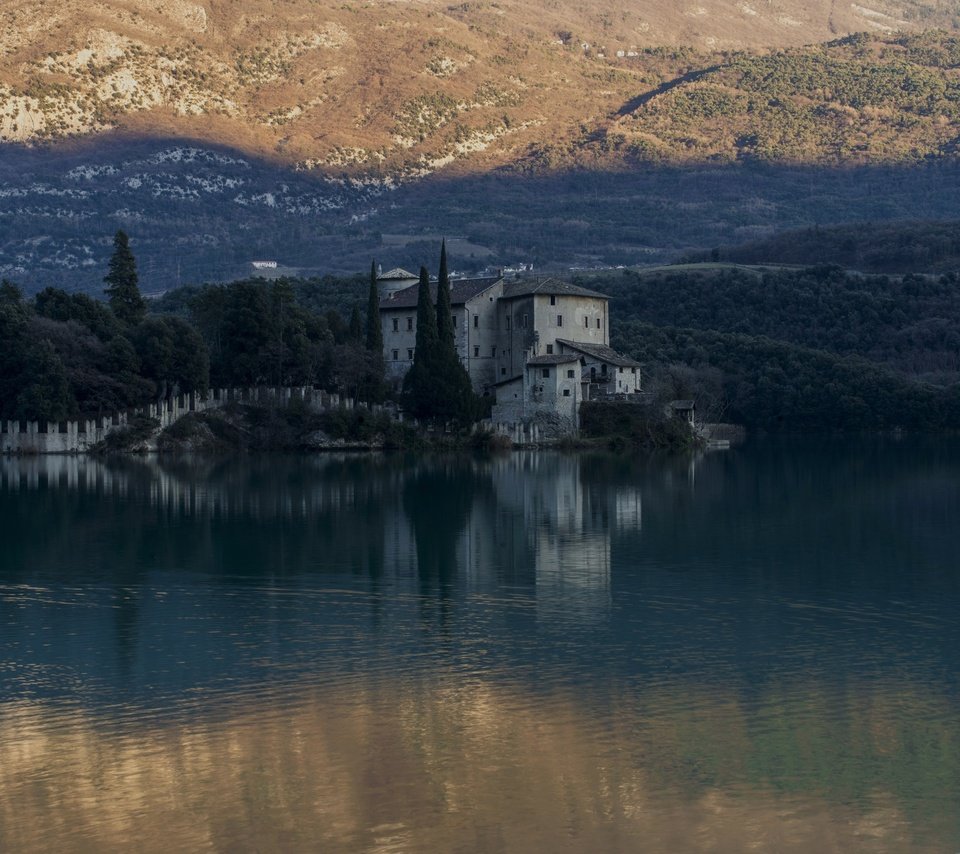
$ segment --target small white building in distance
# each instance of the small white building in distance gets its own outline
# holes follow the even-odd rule
[[[609,345],[609,298],[603,294],[553,278],[508,280],[491,277],[451,282],[452,319],[458,352],[478,395],[496,395],[493,421],[513,424],[534,421],[550,424],[560,432],[577,429],[581,401],[640,393],[641,387],[640,363],[616,353]],[[417,280],[406,271],[394,270],[379,277],[381,319],[387,376],[397,389],[415,359]],[[436,283],[431,283],[432,295],[436,300]]]

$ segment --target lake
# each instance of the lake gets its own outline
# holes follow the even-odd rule
[[[689,457],[630,458],[598,454],[520,453],[488,457],[329,456],[97,460],[82,457],[0,458],[0,851],[558,852],[711,851],[960,852],[960,441],[823,439],[754,441],[730,451]]]

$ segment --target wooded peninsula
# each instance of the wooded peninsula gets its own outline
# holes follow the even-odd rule
[[[642,364],[643,390],[659,401],[694,398],[702,417],[768,431],[867,430],[953,430],[960,427],[960,284],[957,274],[886,276],[856,274],[832,265],[799,268],[742,266],[718,263],[590,274],[573,282],[611,295],[611,344]],[[105,281],[107,302],[49,286],[30,300],[10,281],[0,287],[0,419],[58,421],[134,408],[168,396],[224,387],[309,386],[371,403],[387,400],[378,342],[371,341],[372,281],[368,276],[258,279],[177,288],[155,299],[144,299],[137,288],[136,265],[126,234],[119,232]],[[464,424],[484,415],[481,402],[468,418],[457,416]]]

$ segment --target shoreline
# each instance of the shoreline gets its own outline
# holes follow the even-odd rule
[[[698,433],[687,422],[626,410],[630,417],[582,424],[578,434],[559,433],[537,423],[512,425],[481,423],[446,431],[405,419],[392,405],[370,405],[326,396],[318,404],[309,390],[250,389],[241,394],[228,392],[184,397],[142,410],[85,422],[40,425],[5,422],[2,439],[17,433],[18,443],[0,441],[0,456],[138,455],[195,452],[219,454],[291,452],[296,453],[497,450],[539,450],[686,451],[707,448],[711,435]],[[732,437],[742,438],[742,430],[725,426]]]

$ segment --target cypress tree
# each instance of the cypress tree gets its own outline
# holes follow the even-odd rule
[[[450,287],[445,240],[442,244],[437,289],[437,300],[436,304],[438,337],[442,353],[445,359],[451,350],[455,353],[455,339],[453,326]]]
[[[381,402],[386,394],[382,328],[379,313],[379,290],[377,284],[376,262],[372,260],[371,267],[367,312],[366,335],[366,359],[368,367],[363,379],[360,395],[362,399],[376,403]]]
[[[138,287],[138,277],[135,259],[129,247],[129,238],[123,230],[117,230],[114,240],[114,251],[109,262],[109,270],[104,279],[107,286],[105,290],[112,310],[120,321],[130,325],[135,325],[141,321],[146,313],[146,305]]]
[[[414,364],[419,362],[432,368],[437,353],[438,337],[437,320],[430,288],[429,274],[426,267],[421,267],[418,288],[416,345]]]
[[[404,390],[407,408],[418,418],[436,418],[436,383],[438,347],[437,323],[430,286],[428,270],[421,266],[418,290],[417,315],[417,325],[413,366],[404,379]]]
[[[438,344],[437,363],[434,373],[435,416],[445,421],[454,421],[460,424],[472,423],[479,408],[469,375],[460,359],[456,346],[445,239],[442,245],[437,291],[437,312]]]
[[[371,263],[370,286],[368,300],[366,338],[366,345],[367,349],[376,353],[382,353],[383,347],[383,339],[379,311],[379,294],[377,283],[376,261]]]

